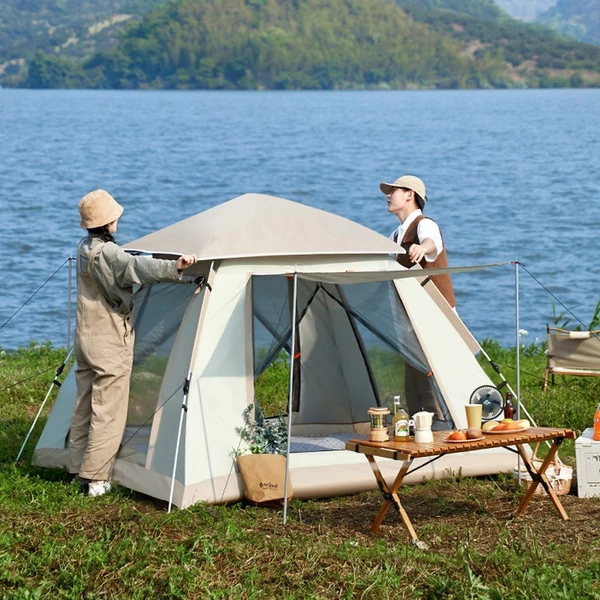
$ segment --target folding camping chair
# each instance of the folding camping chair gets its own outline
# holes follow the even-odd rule
[[[543,391],[547,389],[549,376],[552,375],[552,384],[554,384],[554,375],[573,376],[600,376],[600,330],[588,331],[571,331],[559,328],[547,326],[547,363],[544,380]]]

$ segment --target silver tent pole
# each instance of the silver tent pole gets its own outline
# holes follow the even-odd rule
[[[206,300],[206,297],[202,302],[201,315],[196,324],[195,342],[194,342],[190,359],[188,374],[183,386],[183,402],[180,416],[172,475],[171,484],[168,507],[168,512],[171,512],[172,503],[174,492],[176,470],[178,459],[184,414],[187,414],[188,407],[189,391],[192,375],[192,368],[195,363],[198,346],[197,340],[198,336],[198,330],[201,322]],[[199,283],[199,290],[205,287],[210,293],[212,290],[212,284],[215,273],[214,268],[215,260],[211,261],[205,281]]]
[[[537,427],[537,423],[526,407],[520,401],[520,347],[519,338],[520,322],[519,308],[520,304],[519,297],[519,286],[518,267],[520,263],[517,261],[511,261],[511,264],[514,264],[516,269],[515,276],[515,294],[516,298],[515,303],[516,336],[517,340],[516,345],[517,350],[516,377],[516,392],[511,386],[487,352],[480,346],[479,350],[492,366],[502,380],[502,386],[506,385],[507,389],[512,393],[516,401],[517,411],[517,419],[521,419],[521,410],[534,427]],[[552,445],[547,441],[545,442],[548,447]]]
[[[519,263],[517,259],[514,261],[515,269],[515,314],[516,360],[516,394],[517,406],[516,408],[517,420],[520,419],[520,408],[521,404],[520,395],[520,326],[519,299]],[[521,458],[518,454],[517,461],[517,482],[520,487],[521,484]]]
[[[67,351],[69,351],[71,347],[71,319],[72,297],[72,261],[74,260],[72,256],[69,256],[68,269],[68,296],[67,319]]]
[[[18,454],[15,463],[19,461],[30,436],[33,431],[41,413],[55,385],[59,387],[61,385],[58,378],[61,374],[73,351],[72,348],[68,353],[62,364],[57,368],[55,376],[41,405],[27,434]]]
[[[519,263],[517,259],[515,262],[515,322],[516,344],[516,381],[517,403],[517,420],[520,419],[520,362],[520,323],[519,300]]]
[[[174,462],[173,466],[168,508],[168,513],[171,512],[172,503],[174,492],[176,470],[178,459],[182,429],[184,416],[187,412],[188,408],[188,403],[189,387],[191,379],[191,371],[190,371],[184,383],[183,390],[183,402],[181,410],[176,443]]]
[[[290,374],[289,383],[288,406],[287,448],[286,457],[286,465],[284,491],[284,499],[283,524],[285,525],[287,521],[288,495],[289,481],[289,467],[291,444],[291,427],[292,421],[293,399],[294,369],[295,356],[294,356],[296,344],[295,344],[297,301],[297,272],[295,272],[293,282],[292,318],[291,352],[290,355]]]

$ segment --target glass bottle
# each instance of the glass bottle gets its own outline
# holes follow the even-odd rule
[[[512,400],[512,393],[509,391],[507,391],[506,396],[506,400],[504,408],[504,418],[508,418],[513,419],[514,415],[514,406]]]
[[[394,396],[393,436],[395,441],[408,441],[409,437],[409,414],[402,408],[400,396]]]
[[[594,417],[594,423],[593,440],[598,441],[600,441],[600,403],[599,403],[596,410]]]

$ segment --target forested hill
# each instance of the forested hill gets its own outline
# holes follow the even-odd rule
[[[592,44],[600,45],[600,0],[559,0],[556,5],[538,17],[536,22],[549,26],[561,33]]]
[[[420,9],[424,11],[447,11],[457,14],[464,14],[486,22],[496,22],[509,19],[508,14],[500,8],[494,0],[396,0],[396,3],[401,6],[413,9]]]
[[[516,81],[523,78],[527,85],[534,86],[536,79],[541,86],[558,86],[567,77],[571,86],[593,85],[598,87],[598,58],[600,54],[600,48],[561,37],[548,28],[529,24],[510,18],[503,12],[495,17],[492,11],[488,12],[486,17],[473,11],[468,14],[445,9],[432,10],[424,8],[427,4],[444,0],[397,0],[415,21],[426,23],[429,27],[458,41],[466,48],[474,49],[474,56],[480,56],[485,53],[501,50],[505,65],[504,74]],[[461,0],[446,0],[457,3]]]
[[[0,75],[18,73],[20,64],[37,50],[55,53],[66,56],[83,58],[98,50],[111,48],[116,45],[118,31],[131,19],[138,19],[167,0],[0,0]]]
[[[115,48],[99,52],[82,60],[74,60],[59,52],[37,52],[28,62],[28,69],[22,82],[15,78],[12,83],[32,87],[162,88],[189,89],[255,89],[442,88],[600,85],[600,48],[562,40],[549,31],[512,20],[488,0],[279,0],[180,0],[159,6],[138,23],[130,22]]]

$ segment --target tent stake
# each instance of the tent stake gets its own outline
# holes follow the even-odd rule
[[[296,342],[295,337],[296,330],[297,278],[297,274],[295,271],[293,281],[292,319],[291,351],[290,356],[290,375],[289,384],[288,407],[287,440],[286,465],[284,492],[283,524],[285,525],[287,521],[288,495],[289,481],[289,467],[291,444],[291,427],[292,419],[293,399],[294,367]]]
[[[168,507],[168,513],[171,512],[172,503],[174,492],[176,470],[178,459],[179,450],[184,414],[187,413],[188,407],[187,405],[188,401],[189,389],[191,378],[191,371],[190,371],[184,383],[183,390],[183,402],[180,417],[175,452],[170,491]]]
[[[55,376],[41,405],[27,434],[15,461],[16,464],[19,461],[30,436],[33,431],[41,413],[54,387],[55,386],[60,387],[61,385],[58,379],[64,369],[65,366],[73,352],[72,348],[68,353],[62,364],[57,368]]]

